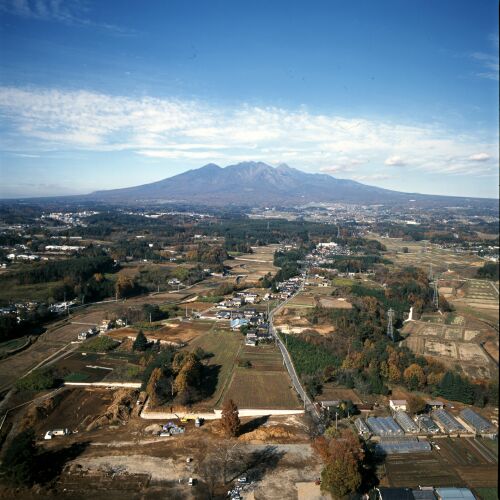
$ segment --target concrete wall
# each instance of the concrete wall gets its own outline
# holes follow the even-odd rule
[[[214,410],[213,412],[199,413],[194,411],[190,412],[183,412],[171,413],[167,411],[152,411],[148,409],[146,405],[141,413],[141,418],[152,420],[164,420],[180,418],[186,415],[195,415],[206,420],[213,420],[221,418],[222,410]],[[269,409],[239,409],[239,417],[250,417],[281,415],[297,415],[304,414],[304,410],[291,410]]]
[[[142,383],[122,382],[96,382],[92,383],[80,382],[64,382],[64,386],[75,387],[100,387],[123,388],[132,388],[136,389],[141,387]]]

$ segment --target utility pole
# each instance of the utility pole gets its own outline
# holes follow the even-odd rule
[[[394,309],[390,308],[387,313],[387,335],[393,342],[394,340],[393,319],[394,315]]]
[[[433,270],[433,264],[431,263],[430,262],[429,269],[428,279],[431,283],[434,279]]]

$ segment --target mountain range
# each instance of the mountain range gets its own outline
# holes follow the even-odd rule
[[[275,168],[263,162],[243,162],[223,168],[213,163],[155,182],[127,188],[99,191],[90,194],[85,197],[96,201],[134,203],[186,203],[216,206],[228,205],[249,206],[290,206],[316,202],[333,203],[338,202],[360,204],[401,204],[411,202],[426,204],[465,204],[475,199],[399,192],[363,184],[352,180],[338,179],[326,174],[307,173],[283,164]]]

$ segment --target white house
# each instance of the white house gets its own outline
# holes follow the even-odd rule
[[[407,401],[405,400],[390,400],[389,403],[391,410],[396,411],[406,411],[407,409]]]

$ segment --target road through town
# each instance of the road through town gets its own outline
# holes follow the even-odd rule
[[[301,291],[304,285],[304,281],[302,281],[298,290],[290,297],[283,302],[277,305],[269,314],[269,330],[275,339],[283,357],[284,363],[288,372],[294,388],[304,403],[304,408],[314,416],[319,418],[319,412],[309,397],[301,384],[286,346],[277,333],[273,323],[274,315],[285,306],[293,298]]]

